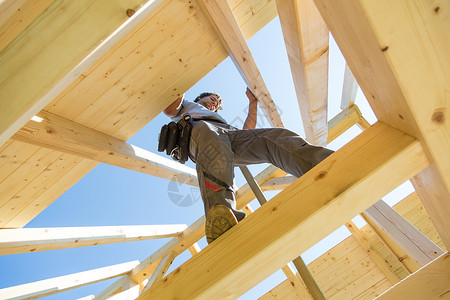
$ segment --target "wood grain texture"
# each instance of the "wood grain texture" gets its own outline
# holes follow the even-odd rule
[[[0,110],[2,114],[0,126],[0,144],[2,144],[36,113],[51,101],[58,93],[51,90],[92,51],[107,37],[128,18],[124,12],[129,7],[136,7],[142,4],[143,0],[129,0],[127,4],[120,1],[94,1],[54,1],[42,15],[33,22],[33,26],[29,26],[6,48],[0,54],[0,62],[2,66],[0,74],[0,85],[1,97],[7,100],[0,102]],[[23,88],[23,82],[27,82],[27,88]],[[90,30],[94,26],[96,30]]]
[[[59,151],[132,170],[143,173],[195,186],[199,186],[195,170],[186,166],[180,164],[170,159],[158,155],[97,131],[47,112],[41,111],[36,117],[41,119],[38,121],[30,121],[12,137],[12,139]]]
[[[195,1],[185,0],[165,0],[143,19],[139,19],[140,11],[126,21],[133,23],[127,34],[118,40],[116,34],[111,41],[110,50],[93,60],[90,55],[88,69],[78,69],[78,74],[67,82],[68,86],[47,105],[45,110],[123,141],[131,137],[164,109],[178,95],[188,89],[226,58],[227,54],[215,32],[211,27]],[[22,227],[98,164],[95,162],[75,157],[69,154],[63,154],[63,160],[54,165],[45,186],[43,181],[28,183],[33,186],[40,185],[43,193],[38,196],[31,193],[22,194],[19,205],[15,206],[15,210],[6,212],[9,220],[5,226],[9,228]],[[231,6],[244,35],[248,39],[277,15],[274,1],[245,0]],[[27,161],[37,164],[32,155],[38,148],[15,141],[11,144],[19,150],[17,156],[6,147],[0,146],[0,167],[4,167],[1,176],[13,173],[20,165],[19,161]],[[14,193],[20,192],[18,184]],[[30,120],[26,118],[24,124]]]
[[[450,103],[450,51],[450,3],[446,1],[373,1],[332,1],[314,0],[360,86],[378,119],[417,138],[422,142],[430,160],[435,166],[419,176],[421,181],[428,184],[422,190],[430,186],[430,191],[421,198],[428,202],[430,217],[434,220],[447,248],[449,244],[449,220],[443,221],[440,212],[448,212],[450,205],[450,161],[447,156],[450,151],[450,125],[448,114]]]
[[[376,299],[385,300],[409,299],[413,300],[432,299],[450,299],[450,257],[449,253],[446,253],[441,256],[418,271],[405,279],[381,295]]]
[[[393,240],[420,266],[427,264],[439,256],[444,253],[441,249],[416,228],[382,200],[380,200],[364,212]]]
[[[379,197],[428,165],[421,148],[417,141],[383,124],[378,123],[326,159],[238,225],[234,227],[197,255],[167,276],[165,280],[141,295],[142,300],[153,297],[162,298],[178,297],[183,298],[197,297],[208,299],[212,297],[220,297],[235,298],[266,277],[295,256],[308,248],[362,210],[372,205]],[[237,286],[230,283],[242,278],[245,273],[248,279]],[[366,194],[367,189],[374,186],[378,187],[370,197]],[[386,147],[381,151],[380,146],[388,144],[392,147]],[[411,160],[420,164],[412,167]],[[328,221],[325,227],[323,221],[325,217]]]
[[[307,141],[315,145],[327,146],[327,139],[328,85],[329,35],[328,29],[316,7],[313,0],[277,0],[276,2],[290,66],[305,133]]]

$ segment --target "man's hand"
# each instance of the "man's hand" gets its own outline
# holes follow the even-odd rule
[[[181,111],[182,105],[183,104],[181,104],[184,97],[184,92],[180,97],[175,100],[172,104],[167,107],[164,111],[165,114],[170,117],[176,117],[179,113]]]
[[[256,127],[257,117],[257,105],[258,101],[257,99],[250,89],[247,86],[246,93],[247,97],[249,100],[249,109],[247,117],[244,123],[243,129],[253,129]]]
[[[250,106],[253,103],[258,102],[258,100],[250,89],[247,86],[246,93],[248,100],[249,98]]]

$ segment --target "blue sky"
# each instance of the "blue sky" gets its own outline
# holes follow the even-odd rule
[[[83,226],[183,224],[190,225],[203,215],[203,206],[199,197],[194,197],[195,203],[184,208],[171,201],[171,194],[177,194],[176,187],[166,180],[104,164],[100,164],[65,193],[26,226],[30,228]],[[142,261],[166,243],[168,239],[154,240],[22,254],[0,256],[0,288],[12,286],[135,260]],[[279,21],[277,17],[248,41],[249,46],[275,103],[279,108],[281,116],[286,127],[304,136],[301,120]],[[248,101],[245,95],[245,84],[229,58],[227,59],[186,92],[186,99],[192,100],[202,91],[215,91],[222,95],[224,108],[220,113],[227,120],[237,126],[245,119]],[[329,120],[339,113],[345,62],[333,40],[330,40]],[[157,150],[157,136],[162,125],[168,122],[168,118],[160,114],[127,142],[153,152]],[[349,234],[345,228],[340,228],[336,233],[302,255],[307,263],[318,257]],[[51,296],[45,299],[75,299],[100,292],[116,279],[87,286]],[[239,299],[255,299],[286,279],[281,272],[277,272]],[[377,121],[360,90],[356,102],[365,117],[371,123]],[[384,199],[391,205],[411,192],[411,186],[406,184]],[[336,150],[361,131],[355,126],[342,137],[333,142],[329,147]],[[176,259],[170,270],[180,265],[190,257],[189,252],[185,252]],[[263,116],[260,109],[257,127],[268,127],[269,123]],[[236,182],[239,187],[245,183],[240,171],[236,169]],[[179,186],[179,193],[183,195],[192,191],[190,186]],[[266,164],[249,168],[254,175],[266,167]],[[199,243],[201,249],[207,246],[203,238]],[[275,193],[266,193],[271,198]],[[188,166],[195,167],[190,161]],[[253,203],[253,208],[259,207]]]

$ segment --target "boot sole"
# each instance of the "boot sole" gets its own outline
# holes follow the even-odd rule
[[[205,226],[205,232],[208,244],[212,243],[212,242],[238,223],[236,218],[232,212],[231,209],[223,205],[217,205],[212,207],[209,211],[207,215]]]

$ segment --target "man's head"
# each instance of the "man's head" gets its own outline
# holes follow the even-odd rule
[[[195,98],[194,102],[198,103],[199,104],[212,111],[216,112],[222,109],[222,101],[220,95],[214,92],[204,92],[199,95],[199,96]]]

